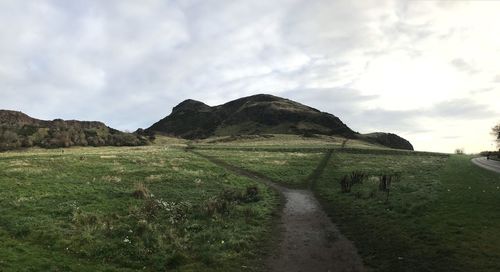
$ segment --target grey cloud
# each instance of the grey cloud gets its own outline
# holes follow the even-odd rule
[[[488,93],[495,90],[493,87],[486,87],[488,88],[483,88],[471,91],[470,93],[473,94],[481,94]]]
[[[411,133],[413,134],[426,129],[417,122],[418,118],[422,116],[420,110],[389,110],[378,108],[374,108],[376,109],[362,110],[353,116],[353,126],[356,125],[364,130],[362,132],[372,132],[376,131],[400,133],[404,133],[406,134]]]
[[[462,98],[464,99],[456,99],[443,102],[437,104],[432,107],[428,112],[430,115],[443,118],[470,119],[480,119],[489,117],[496,114],[496,113],[489,108],[489,106],[476,103],[468,99]]]
[[[500,83],[500,74],[499,74],[495,76],[493,80],[493,82],[498,83]]]
[[[456,68],[461,71],[472,74],[479,72],[479,70],[477,69],[472,65],[461,58],[454,58],[450,63]]]
[[[421,112],[417,110],[401,111],[396,111],[381,109],[381,108],[365,110],[365,103],[376,100],[378,97],[374,95],[363,95],[360,91],[346,87],[338,87],[340,88],[296,89],[282,93],[285,97],[299,101],[319,109],[333,114],[338,117],[354,130],[364,133],[378,131],[388,131],[397,133],[406,132],[404,133],[422,131],[416,122],[416,118],[420,116]]]

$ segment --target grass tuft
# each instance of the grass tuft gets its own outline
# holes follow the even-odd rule
[[[139,199],[147,199],[151,197],[151,194],[149,190],[144,183],[141,182],[136,184],[135,189],[132,194],[133,197]]]

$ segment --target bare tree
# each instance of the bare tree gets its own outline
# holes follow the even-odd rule
[[[491,134],[496,138],[495,140],[497,144],[497,147],[500,148],[500,124],[498,124],[492,128],[492,130]]]

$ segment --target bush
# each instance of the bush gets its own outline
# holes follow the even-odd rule
[[[361,171],[354,171],[349,174],[350,175],[345,175],[340,179],[341,191],[343,193],[347,193],[351,192],[352,186],[356,184],[362,184],[363,182],[368,176],[367,174]]]
[[[0,150],[6,150],[18,148],[22,145],[21,144],[20,138],[17,133],[14,132],[9,130],[7,130],[0,133]]]
[[[379,190],[387,193],[386,198],[386,203],[389,199],[389,196],[392,183],[400,181],[401,177],[401,174],[399,173],[396,173],[392,174],[383,174],[379,176]]]
[[[145,185],[143,182],[136,184],[135,190],[133,191],[132,196],[138,199],[145,199],[150,198],[151,194],[149,190]]]
[[[243,192],[233,189],[227,189],[217,196],[209,199],[204,206],[204,210],[207,215],[212,216],[216,214],[224,215],[230,213],[230,208],[236,204],[258,202],[260,198],[258,187],[254,186],[250,186],[245,189],[247,190]]]

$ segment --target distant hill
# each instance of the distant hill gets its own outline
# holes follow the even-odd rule
[[[376,133],[363,135],[353,131],[337,117],[291,100],[265,94],[261,94],[242,98],[217,106],[212,107],[195,100],[188,99],[174,107],[171,114],[152,125],[143,132],[147,134],[159,133],[189,139],[199,139],[215,136],[270,134],[287,134],[310,135],[316,134],[327,135],[336,135],[354,139],[359,139],[393,148],[413,150],[413,146],[406,140],[394,134],[384,133]]]
[[[76,146],[130,146],[143,145],[148,143],[147,138],[134,134],[122,132],[108,127],[104,124],[100,122],[94,122],[70,120],[66,121],[59,119],[48,121],[36,119],[18,111],[0,110],[0,151],[2,151],[24,147],[36,146],[50,148]]]

